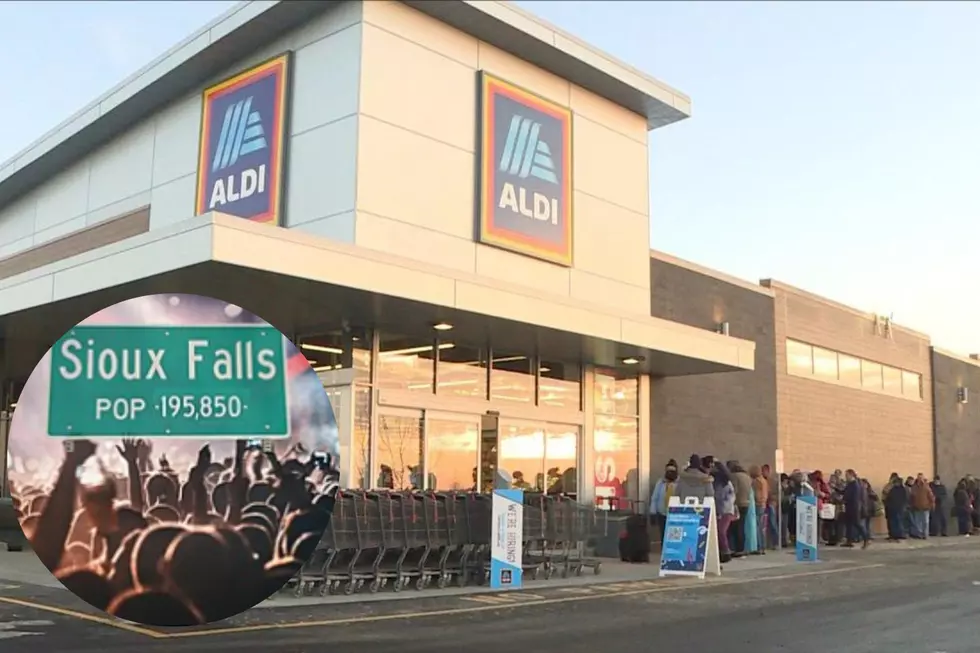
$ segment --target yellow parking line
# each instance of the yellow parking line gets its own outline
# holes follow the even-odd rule
[[[52,613],[117,629],[157,639],[168,638],[168,634],[159,632],[112,618],[89,614],[67,608],[15,598],[0,596],[0,603],[5,603]]]
[[[156,637],[177,638],[189,638],[228,635],[277,630],[343,626],[432,617],[461,615],[520,608],[529,604],[521,602],[504,603],[437,610],[344,618],[327,620],[241,626],[169,633],[155,633]],[[549,598],[534,602],[535,606],[563,604],[617,596],[630,596],[686,590],[692,591],[702,588],[723,585],[738,585],[757,582],[760,578],[723,578],[695,584],[655,585],[635,590]],[[770,581],[828,575],[884,567],[884,564],[867,564],[764,577],[760,580]]]

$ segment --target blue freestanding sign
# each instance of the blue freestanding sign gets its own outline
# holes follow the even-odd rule
[[[718,534],[714,499],[709,497],[700,502],[694,498],[689,498],[682,502],[679,497],[672,497],[669,503],[660,563],[660,576],[678,575],[695,576],[703,579],[707,573],[720,576],[721,570],[718,540]]]
[[[796,538],[796,559],[800,562],[818,562],[818,506],[817,497],[811,494],[805,494],[797,497],[796,502],[797,529]]]
[[[522,585],[523,557],[523,491],[514,489],[499,489],[493,491],[492,502],[491,563],[490,576],[490,587],[494,589],[519,589]]]

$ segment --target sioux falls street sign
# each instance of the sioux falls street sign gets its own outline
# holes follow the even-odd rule
[[[78,326],[67,333],[52,347],[48,424],[49,436],[88,437],[288,437],[290,424],[287,385],[285,340],[275,328],[265,326],[236,325],[223,326]]]

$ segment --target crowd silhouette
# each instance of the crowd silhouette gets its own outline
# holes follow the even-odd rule
[[[123,477],[104,472],[97,482],[85,482],[79,472],[97,458],[95,443],[85,439],[67,443],[63,462],[52,484],[10,484],[24,533],[43,564],[72,592],[93,606],[125,620],[155,626],[192,626],[224,619],[249,609],[278,591],[313,553],[330,521],[337,484],[336,471],[329,456],[310,454],[295,446],[280,456],[252,442],[237,441],[234,457],[214,462],[210,445],[201,446],[195,462],[182,479],[163,455],[153,466],[151,442],[143,440],[122,440],[117,447],[129,472]]]

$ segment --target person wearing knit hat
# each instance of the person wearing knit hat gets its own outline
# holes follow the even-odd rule
[[[713,496],[712,477],[701,468],[703,464],[700,456],[696,454],[691,454],[688,467],[679,474],[676,490],[676,494],[682,501],[692,497],[702,502],[706,496]]]

